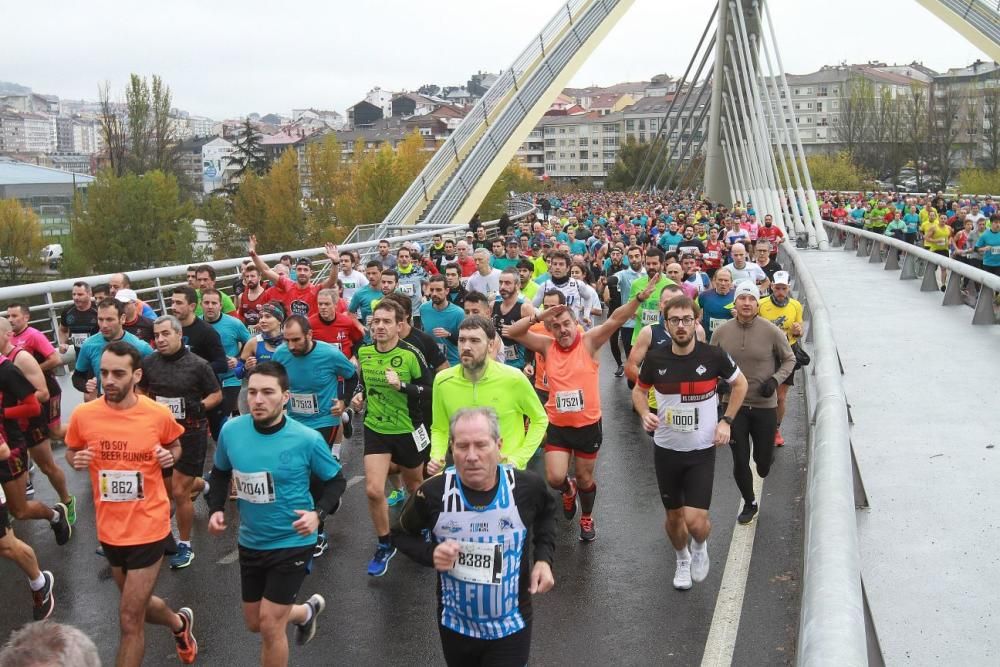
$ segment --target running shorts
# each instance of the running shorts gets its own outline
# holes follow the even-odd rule
[[[190,477],[201,477],[204,472],[204,464],[207,451],[208,421],[205,417],[196,419],[186,419],[181,422],[185,429],[185,433],[180,437],[181,453],[179,458],[174,464],[173,469]]]
[[[560,451],[576,454],[579,458],[595,459],[603,440],[602,421],[598,421],[582,427],[556,426],[550,423],[548,426],[545,441],[545,451]]]
[[[164,539],[149,543],[137,545],[120,546],[101,543],[106,558],[110,566],[120,568],[126,572],[132,570],[142,569],[156,565],[163,557],[170,537],[169,533]]]
[[[654,466],[662,504],[667,510],[675,510],[685,506],[706,510],[710,508],[713,486],[716,449],[712,447],[691,451],[677,451],[654,445]]]
[[[311,570],[314,546],[266,550],[256,550],[239,545],[238,550],[239,554],[242,600],[247,603],[259,602],[262,598],[279,605],[292,605],[304,580]]]
[[[25,441],[17,443],[8,442],[10,450],[9,458],[5,461],[0,461],[0,483],[6,483],[17,479],[27,471],[29,466],[28,450]]]
[[[531,633],[531,626],[529,622],[524,629],[498,639],[485,639],[466,636],[439,625],[439,632],[446,664],[450,667],[465,667],[469,665],[529,665],[529,660]]]
[[[421,467],[429,461],[430,451],[429,442],[422,450],[418,450],[414,437],[410,434],[381,434],[374,431],[366,425],[364,429],[364,455],[383,454],[390,454],[392,462],[404,468],[412,469]]]

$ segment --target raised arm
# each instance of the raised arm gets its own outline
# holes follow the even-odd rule
[[[262,277],[266,278],[276,285],[280,276],[268,266],[258,255],[256,251],[256,239],[255,235],[250,235],[249,240],[249,256],[260,273]]]

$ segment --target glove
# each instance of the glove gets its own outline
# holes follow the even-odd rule
[[[772,377],[770,377],[760,386],[759,393],[762,397],[768,398],[774,395],[778,387],[778,383],[776,379]]]

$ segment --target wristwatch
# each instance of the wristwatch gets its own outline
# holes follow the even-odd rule
[[[329,514],[324,510],[320,508],[316,508],[315,511],[320,522],[323,523]]]
[[[723,415],[720,419],[720,420],[725,422],[731,426],[734,422],[734,418],[727,415]]]

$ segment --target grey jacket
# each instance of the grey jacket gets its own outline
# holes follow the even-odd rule
[[[764,318],[758,316],[746,325],[735,318],[720,325],[712,335],[711,345],[719,346],[731,356],[748,381],[748,391],[743,405],[756,408],[775,408],[777,404],[777,391],[769,397],[760,396],[760,387],[772,376],[780,385],[794,371],[795,357],[783,331]]]

